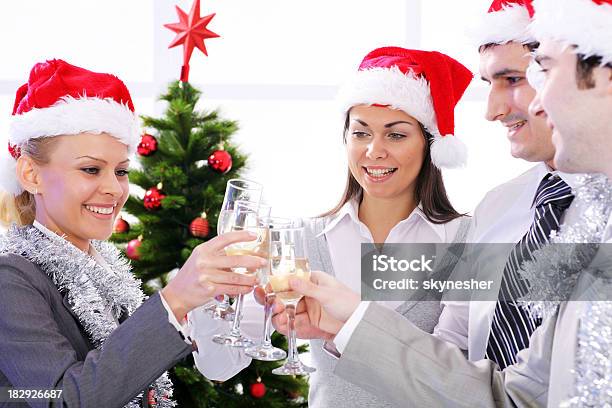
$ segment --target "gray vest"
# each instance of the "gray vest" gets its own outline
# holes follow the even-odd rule
[[[336,359],[323,350],[323,340],[310,340],[310,351],[313,363],[317,371],[310,375],[309,407],[320,408],[393,407],[391,404],[376,397],[363,389],[344,380],[334,374]],[[326,218],[315,218],[304,222],[307,228],[307,239],[309,262],[311,269],[325,271],[334,276],[333,268],[325,236],[316,237],[322,231],[330,220]],[[425,297],[421,299],[408,301],[400,305],[396,310],[423,331],[431,333],[436,325],[441,311],[439,301],[424,301],[429,299]],[[448,251],[460,256],[470,220],[466,217],[463,221],[454,240],[460,248],[456,251]],[[448,258],[442,260],[441,267],[451,272],[457,258],[450,253]]]

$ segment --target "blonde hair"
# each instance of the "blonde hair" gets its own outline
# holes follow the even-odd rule
[[[5,192],[0,192],[0,223],[6,227],[14,223],[20,226],[32,224],[35,218],[36,210],[34,195],[27,191],[25,191],[16,196],[11,193]],[[52,145],[54,144],[56,137],[44,137],[32,139],[20,146],[21,154],[27,155],[37,164],[43,165],[48,163]]]

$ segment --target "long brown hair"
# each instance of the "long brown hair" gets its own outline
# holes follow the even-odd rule
[[[422,210],[428,220],[433,223],[438,224],[443,224],[464,215],[456,211],[448,198],[445,188],[441,171],[431,161],[431,152],[430,146],[434,139],[430,132],[419,122],[419,125],[426,141],[423,164],[417,177],[415,191],[415,201],[421,204]],[[321,215],[323,217],[336,214],[346,203],[362,195],[363,189],[348,169],[347,183],[342,197],[338,204],[331,210]],[[346,137],[350,122],[350,108],[346,115],[343,134],[344,143],[346,143]]]
[[[7,226],[14,223],[20,226],[32,224],[35,218],[36,210],[34,195],[27,191],[25,191],[15,197],[12,193],[5,192],[1,192],[0,197],[0,224]],[[38,164],[42,165],[48,163],[52,145],[56,139],[55,137],[32,138],[25,144],[20,146],[21,154],[25,154]]]

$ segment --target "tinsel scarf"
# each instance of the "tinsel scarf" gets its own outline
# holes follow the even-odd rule
[[[529,284],[529,293],[523,299],[523,303],[536,317],[545,318],[555,313],[559,304],[569,299],[576,286],[580,274],[594,258],[606,227],[612,208],[612,186],[605,176],[597,174],[583,176],[578,180],[573,205],[578,216],[574,223],[563,225],[560,232],[551,234],[550,244],[534,252],[532,256],[533,260],[524,262],[519,273]]]
[[[578,335],[578,347],[576,359],[574,386],[572,397],[559,406],[563,408],[588,408],[599,407],[608,408],[612,406],[612,301],[595,301],[588,304],[585,314],[581,319]]]
[[[90,255],[82,251],[61,237],[51,238],[31,225],[22,227],[12,226],[4,237],[0,237],[0,253],[9,253],[21,255],[41,268],[51,279],[61,293],[65,293],[73,311],[96,349],[103,349],[105,341],[117,327],[116,321],[125,309],[130,316],[142,303],[146,297],[140,288],[140,281],[133,276],[129,263],[112,244],[99,241],[90,242],[107,264],[104,268]],[[172,384],[167,373],[163,373],[152,385],[158,408],[174,407],[176,403],[171,400],[172,392]],[[143,397],[142,393],[127,404],[125,408],[138,408]],[[112,317],[104,311],[110,310]]]
[[[534,253],[533,261],[524,263],[521,273],[528,281],[530,286],[530,293],[536,293],[541,300],[536,301],[530,299],[524,303],[537,316],[544,318],[556,313],[558,305],[569,298],[575,288],[581,273],[595,257],[597,245],[571,245],[576,244],[600,243],[612,210],[612,185],[604,175],[587,175],[580,179],[576,190],[574,204],[580,216],[574,224],[562,226],[560,233],[551,237],[551,242],[558,245],[549,245]],[[603,301],[590,301],[580,321],[577,337],[577,348],[574,375],[574,387],[571,398],[563,403],[562,407],[582,408],[591,407],[612,407],[612,301],[607,299]],[[610,291],[610,282],[604,277],[599,283],[603,283],[604,290]]]

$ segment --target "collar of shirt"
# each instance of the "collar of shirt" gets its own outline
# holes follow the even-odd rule
[[[368,236],[369,232],[368,228],[359,220],[358,213],[358,200],[351,200],[344,204],[335,216],[317,236],[318,237],[327,233],[337,227],[340,222],[348,218],[354,223],[359,226],[360,231],[365,235]],[[407,218],[397,223],[393,228],[394,229],[413,222],[418,222],[419,220],[429,226],[438,236],[443,243],[447,235],[444,224],[436,224],[428,220],[419,203],[419,204]]]
[[[542,162],[540,165],[540,169],[538,173],[539,175],[539,182],[543,179],[546,174],[550,173],[554,175],[558,175],[573,191],[577,186],[579,178],[585,175],[581,173],[567,173],[552,169],[546,163]]]
[[[577,186],[578,178],[585,175],[584,174],[578,173],[567,173],[552,169],[552,168],[542,161],[539,166],[539,175],[540,181],[546,174],[550,173],[554,175],[557,175],[564,181],[573,189]]]

